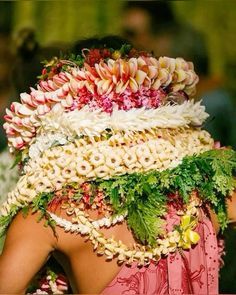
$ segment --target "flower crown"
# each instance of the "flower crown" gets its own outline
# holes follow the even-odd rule
[[[49,133],[64,133],[76,133],[76,136],[87,135],[95,135],[107,129],[125,129],[130,125],[131,129],[141,129],[153,127],[170,127],[178,121],[180,125],[192,124],[197,125],[202,123],[207,116],[200,104],[194,106],[194,102],[187,100],[195,94],[195,88],[199,78],[194,71],[192,63],[180,58],[161,57],[158,59],[145,52],[138,52],[129,45],[124,45],[118,50],[105,48],[99,49],[83,49],[81,55],[71,55],[67,60],[55,58],[45,64],[36,88],[30,88],[30,93],[21,93],[19,102],[13,102],[6,111],[4,127],[6,131],[11,152],[26,150],[45,129]],[[174,102],[175,108],[171,108],[171,102]],[[184,103],[183,107],[177,104]],[[50,124],[51,128],[47,128]]]

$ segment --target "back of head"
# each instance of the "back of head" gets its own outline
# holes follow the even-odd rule
[[[100,37],[93,37],[80,40],[76,41],[74,44],[72,51],[76,54],[80,54],[82,50],[86,48],[89,49],[95,48],[99,49],[106,48],[111,48],[115,50],[119,50],[122,46],[124,44],[130,44],[130,41],[117,35],[106,35],[108,36]]]

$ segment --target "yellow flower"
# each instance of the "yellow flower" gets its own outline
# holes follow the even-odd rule
[[[121,55],[120,51],[116,50],[112,53],[112,58],[115,59],[115,60],[120,58],[121,56]]]
[[[200,237],[198,233],[192,230],[195,227],[197,223],[197,219],[189,215],[185,215],[181,217],[180,231],[181,237],[179,244],[178,245],[178,246],[183,248],[184,249],[190,249],[192,244],[197,244],[200,238]]]

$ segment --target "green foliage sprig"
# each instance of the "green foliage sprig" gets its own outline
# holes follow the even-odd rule
[[[38,221],[41,221],[44,217],[45,219],[45,226],[50,226],[55,234],[56,234],[55,229],[55,222],[50,216],[47,211],[48,206],[49,202],[53,199],[54,195],[54,193],[52,192],[45,192],[41,193],[34,198],[32,202],[32,213],[38,212],[39,210],[40,214],[40,217],[39,215]]]
[[[27,205],[24,206],[20,208],[15,205],[11,206],[11,208],[10,213],[6,216],[0,216],[0,236],[3,236],[6,230],[14,217],[18,212],[21,209],[23,216],[26,218],[29,213],[30,209],[32,210],[32,213],[39,212],[40,212],[39,219],[38,217],[38,222],[45,218],[45,226],[50,226],[53,230],[55,234],[55,223],[53,219],[51,219],[51,218],[47,211],[48,204],[52,199],[54,197],[54,193],[53,192],[47,193],[43,192],[45,193],[41,193],[34,198],[31,204]]]
[[[96,179],[90,183],[94,193],[99,190],[104,192],[106,202],[112,205],[115,214],[121,214],[128,211],[127,219],[127,223],[139,241],[143,243],[151,246],[155,245],[157,236],[161,236],[163,232],[163,224],[167,206],[167,201],[171,201],[169,196],[177,192],[184,203],[188,203],[191,194],[193,190],[198,191],[199,195],[203,202],[207,203],[217,215],[222,231],[227,227],[227,216],[226,199],[236,188],[236,181],[234,177],[236,170],[236,152],[232,150],[220,149],[205,152],[197,156],[189,156],[184,158],[181,164],[175,168],[165,170],[161,172],[156,171],[152,171],[145,173],[136,173],[116,176],[107,180],[101,179]],[[33,201],[31,205],[34,211],[41,210],[41,217],[47,217],[47,205],[55,194],[52,192],[39,194]],[[17,211],[17,207],[13,205],[9,215],[0,217],[0,226],[6,228]],[[79,196],[73,196],[77,202],[82,197],[78,187]]]
[[[192,191],[197,190],[203,202],[207,202],[217,215],[222,231],[227,227],[227,209],[225,203],[226,197],[230,195],[236,187],[236,181],[233,176],[236,171],[236,153],[232,150],[213,150],[205,152],[198,156],[193,156],[185,157],[180,165],[173,169],[168,169],[162,172],[154,171],[146,173],[137,173],[126,175],[117,176],[108,180],[97,179],[94,183],[105,192],[108,200],[112,205],[115,212],[119,214],[124,211],[128,212],[127,220],[130,227],[134,232],[138,239],[143,243],[154,244],[156,237],[162,233],[163,218],[166,210],[167,195],[178,192],[184,203],[188,203]]]
[[[17,213],[19,210],[19,208],[15,205],[14,204],[11,208],[10,213],[6,216],[0,216],[0,236],[1,238],[4,234],[9,225],[13,218]]]

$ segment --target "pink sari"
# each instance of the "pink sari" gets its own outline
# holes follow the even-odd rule
[[[138,268],[136,262],[130,267],[124,265],[118,274],[113,280],[101,293],[102,294],[158,294],[218,294],[218,274],[219,270],[218,247],[217,239],[211,222],[201,210],[201,216],[200,221],[196,229],[200,236],[200,240],[196,246],[190,250],[180,251],[163,258],[156,264],[152,263],[147,267]],[[171,230],[174,224],[179,223],[179,218],[176,214],[176,210],[171,206],[167,215],[167,229]]]

